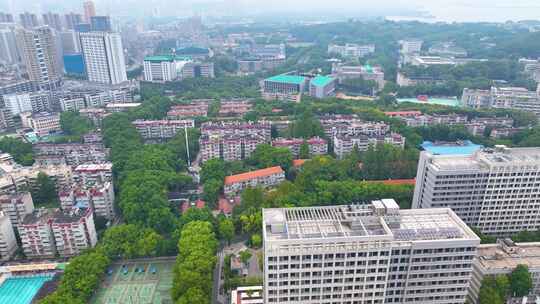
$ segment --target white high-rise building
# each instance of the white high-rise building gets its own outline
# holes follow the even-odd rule
[[[15,253],[17,249],[17,243],[14,231],[10,219],[9,215],[6,214],[2,211],[0,211],[0,260],[5,261],[9,260]]]
[[[460,304],[465,303],[472,272],[472,264],[480,240],[454,212],[447,208],[401,210],[393,199],[385,199],[369,204],[359,205],[278,209],[263,209],[264,267],[264,303],[311,304],[397,303],[434,304]]]
[[[29,93],[15,94],[4,95],[3,97],[6,108],[10,111],[13,116],[18,115],[23,112],[32,112],[36,113],[38,112],[49,111],[52,109],[51,100],[49,93],[41,92],[37,92],[33,93]]]
[[[15,64],[21,61],[19,53],[17,46],[15,33],[13,29],[0,29],[0,60],[6,63],[11,64]]]
[[[86,33],[80,33],[81,45],[87,72],[87,76],[89,81],[108,84],[117,84],[127,81],[125,60],[121,38],[120,34],[107,32],[88,32]]]
[[[462,219],[469,225],[477,228],[484,233],[502,236],[516,233],[525,230],[540,230],[540,148],[509,148],[497,145],[495,149],[486,149],[480,150],[471,155],[435,155],[425,151],[421,153],[416,178],[416,183],[412,208],[432,208],[449,207]]]

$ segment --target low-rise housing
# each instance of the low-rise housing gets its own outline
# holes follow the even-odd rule
[[[328,144],[326,140],[319,137],[315,137],[305,140],[301,138],[277,138],[272,141],[272,146],[279,147],[284,147],[289,149],[294,157],[297,158],[299,155],[300,149],[302,144],[307,143],[309,150],[309,154],[312,156],[319,155],[323,155],[328,153]]]
[[[193,119],[187,119],[183,120],[136,120],[132,122],[132,123],[140,134],[144,140],[165,140],[174,137],[177,133],[186,128],[194,128],[195,124]]]
[[[112,163],[108,162],[107,163],[93,164],[83,164],[78,166],[73,170],[75,182],[85,185],[89,185],[102,184],[108,182],[112,182]]]
[[[42,112],[40,113],[32,114],[28,120],[29,127],[33,129],[36,134],[40,136],[45,136],[49,134],[61,131],[60,122],[60,116],[56,113],[52,113]]]
[[[39,143],[32,146],[33,150],[36,156],[36,160],[42,165],[55,164],[58,162],[58,157],[65,161],[63,163],[74,167],[85,163],[102,163],[107,161],[109,153],[109,150],[105,148],[102,143],[62,143],[58,144],[48,143]]]
[[[244,115],[249,112],[252,108],[252,99],[235,98],[237,99],[222,99],[220,102],[220,107],[218,115],[224,117],[240,117]]]
[[[341,159],[352,152],[356,146],[359,151],[367,151],[371,145],[374,147],[379,144],[390,144],[400,148],[404,148],[406,138],[397,133],[392,132],[386,135],[382,135],[370,136],[362,134],[353,135],[349,134],[345,134],[335,135],[333,139],[334,149],[334,153],[336,154],[337,158]]]
[[[231,304],[264,304],[263,293],[263,286],[248,286],[246,287],[238,287],[231,291]]]
[[[235,175],[227,176],[224,183],[224,193],[229,196],[233,195],[238,194],[243,190],[248,187],[255,187],[259,186],[264,188],[277,185],[285,180],[285,174],[282,168],[278,166],[272,167],[239,174]]]
[[[185,118],[198,117],[206,117],[208,112],[209,103],[210,103],[214,100],[205,100],[195,101],[195,100],[188,104],[175,105],[171,107],[167,114],[167,118],[171,120],[180,120]]]
[[[138,107],[141,106],[141,103],[110,103],[105,106],[105,110],[110,113],[121,112],[125,112]]]

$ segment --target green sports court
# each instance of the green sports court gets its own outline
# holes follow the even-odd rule
[[[114,263],[109,267],[101,286],[90,303],[97,304],[165,304],[172,303],[170,292],[172,286],[174,258],[165,259],[161,258],[156,259],[132,260]]]

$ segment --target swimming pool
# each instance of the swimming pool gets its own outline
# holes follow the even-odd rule
[[[52,280],[52,275],[41,275],[43,276],[23,277],[12,277],[7,279],[0,287],[0,303],[19,304],[30,304],[32,300],[43,284],[47,281]]]

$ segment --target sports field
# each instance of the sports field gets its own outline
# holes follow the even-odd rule
[[[173,275],[172,271],[175,259],[164,259],[155,260],[151,259],[144,260],[124,261],[111,265],[99,290],[90,303],[97,304],[162,304],[172,303],[170,292]]]

